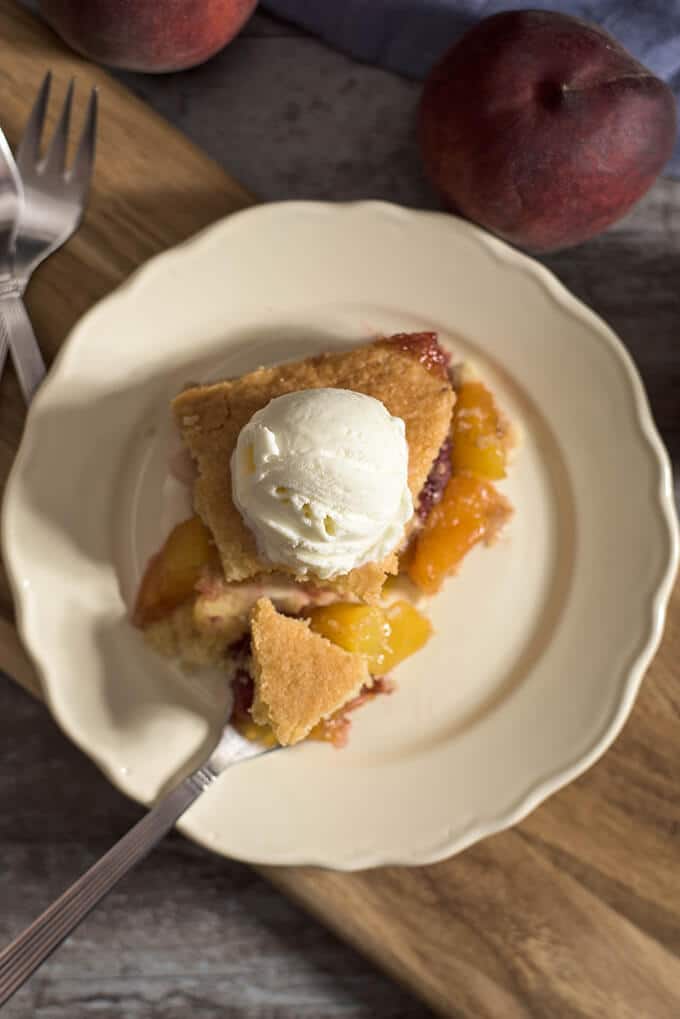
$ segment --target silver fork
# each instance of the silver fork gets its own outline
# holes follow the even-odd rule
[[[12,295],[14,303],[18,301],[25,316],[21,297],[32,273],[39,264],[68,240],[78,226],[84,211],[94,164],[98,104],[96,88],[91,92],[85,121],[72,167],[65,168],[74,86],[73,79],[70,83],[55,132],[45,158],[39,156],[51,85],[51,72],[47,72],[43,81],[17,152],[16,161],[23,186],[24,200],[15,241],[13,268],[15,291]],[[24,396],[28,402],[45,375],[45,365],[31,329],[29,336],[24,329],[20,335],[10,334],[9,342]],[[0,335],[0,375],[3,369],[7,353],[7,338]]]
[[[8,348],[11,344],[13,354],[21,348],[23,355],[21,359],[14,355],[14,360],[20,386],[24,392],[29,393],[36,363],[42,360],[32,327],[21,297],[21,290],[14,276],[14,253],[19,221],[24,203],[23,190],[18,170],[4,135],[0,130],[0,339],[1,369]]]
[[[277,746],[268,747],[244,738],[228,724],[223,730],[219,742],[205,763],[161,798],[147,814],[96,863],[22,933],[0,953],[0,1008],[19,988],[125,874],[159,842],[188,808],[226,769],[240,762],[281,749]]]

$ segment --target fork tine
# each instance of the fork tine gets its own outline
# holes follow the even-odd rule
[[[46,156],[42,170],[49,175],[62,175],[65,169],[68,140],[75,80],[71,78],[63,105],[61,114]]]
[[[43,80],[17,151],[16,162],[24,176],[28,176],[35,166],[39,159],[41,139],[49,97],[52,77],[52,72],[48,71]]]
[[[88,190],[93,168],[95,156],[98,104],[98,89],[92,88],[85,121],[73,166],[68,175],[68,180],[72,193],[83,204]]]

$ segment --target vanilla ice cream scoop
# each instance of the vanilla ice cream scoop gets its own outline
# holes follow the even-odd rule
[[[246,524],[255,535],[259,555],[270,563],[291,567],[299,576],[311,573],[323,579],[346,573],[369,561],[381,561],[401,543],[405,524],[414,511],[408,484],[408,450],[403,419],[392,416],[380,401],[360,393],[341,389],[323,388],[300,391],[278,397],[254,415],[241,431],[231,462],[233,499]]]

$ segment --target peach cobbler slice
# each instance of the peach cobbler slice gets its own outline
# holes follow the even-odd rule
[[[262,559],[253,534],[246,525],[233,500],[231,462],[240,432],[253,416],[276,398],[295,392],[325,388],[342,389],[360,393],[380,401],[393,417],[403,420],[408,448],[408,483],[414,502],[424,485],[433,462],[449,430],[455,397],[450,379],[440,365],[432,365],[427,352],[437,346],[432,334],[419,334],[405,350],[400,338],[378,341],[346,352],[325,354],[297,362],[259,369],[238,379],[188,389],[175,398],[173,409],[180,432],[199,469],[193,493],[195,509],[212,533],[227,582],[238,582],[273,571],[274,567]],[[370,562],[330,581],[325,585],[342,595],[368,602],[379,600],[387,575],[398,572],[396,549],[381,562]]]
[[[249,738],[284,744],[317,738],[342,746],[346,741],[353,709],[394,688],[388,674],[407,657],[418,652],[432,635],[431,623],[413,601],[412,593],[434,594],[476,543],[490,544],[511,514],[511,506],[494,484],[505,477],[512,433],[484,383],[450,370],[449,357],[433,333],[402,334],[344,352],[258,370],[238,379],[187,390],[176,398],[173,406],[179,429],[198,469],[193,491],[196,515],[177,525],[146,569],[133,617],[153,648],[188,665],[221,664],[231,677],[234,696],[232,722]],[[240,432],[259,410],[284,394],[331,387],[361,393],[380,401],[389,413],[402,421],[408,448],[408,482],[414,511],[387,557],[326,578],[266,560],[232,499],[231,464]],[[388,578],[399,572],[409,580],[399,595]]]

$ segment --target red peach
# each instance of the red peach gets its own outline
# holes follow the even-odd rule
[[[41,11],[50,25],[70,46],[90,59],[111,66],[133,70],[158,73],[183,69],[202,63],[221,49],[238,33],[255,8],[258,0],[135,0],[40,0]]]
[[[432,70],[426,81],[419,114],[420,143],[426,170],[448,206],[512,242],[535,251],[547,251],[575,244],[595,235],[621,216],[646,192],[672,153],[676,132],[676,108],[672,91],[636,60],[607,33],[579,19],[555,13],[528,10],[503,13],[489,17],[468,31]]]

